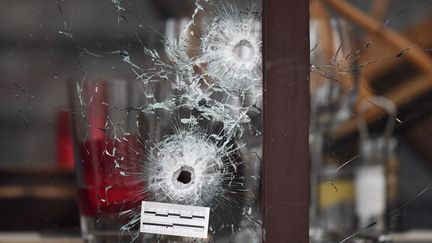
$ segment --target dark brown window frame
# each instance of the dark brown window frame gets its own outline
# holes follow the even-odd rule
[[[262,185],[263,189],[263,221],[264,225],[263,240],[268,243],[304,243],[309,242],[309,147],[308,139],[309,117],[309,1],[295,0],[263,0],[263,56],[264,90],[263,169]]]

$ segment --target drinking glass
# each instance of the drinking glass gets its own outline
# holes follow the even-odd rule
[[[120,242],[137,237],[137,228],[127,226],[137,217],[132,212],[137,211],[145,195],[143,182],[133,177],[123,175],[127,169],[128,173],[138,172],[139,160],[143,153],[142,139],[137,122],[139,108],[144,102],[140,84],[136,81],[120,80],[91,80],[77,81],[73,80],[69,82],[70,101],[73,115],[74,144],[81,224],[83,238],[87,242]]]

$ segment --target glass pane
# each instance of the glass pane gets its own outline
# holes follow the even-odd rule
[[[90,241],[95,238],[99,241],[138,241],[189,242],[194,238],[204,238],[202,242],[215,241],[221,242],[238,241],[256,241],[260,240],[260,201],[259,184],[261,143],[260,138],[262,81],[261,60],[261,5],[257,2],[212,2],[202,1],[190,6],[190,12],[181,18],[170,18],[162,23],[163,35],[155,35],[153,45],[144,43],[142,32],[135,32],[137,49],[133,49],[125,45],[106,53],[123,61],[122,68],[135,75],[126,79],[101,78],[99,73],[87,74],[71,81],[69,93],[75,93],[73,109],[77,144],[80,207],[84,238]],[[104,64],[106,54],[88,49],[87,58]],[[119,17],[124,20],[124,10],[120,8]],[[209,216],[204,212],[209,208]],[[119,73],[114,66],[114,73]]]
[[[431,115],[430,102],[430,84],[432,61],[430,54],[432,39],[429,28],[431,17],[431,1],[355,1],[311,0],[310,4],[311,116],[310,132],[311,172],[311,219],[310,230],[311,242],[431,242],[430,205],[431,199],[429,190],[432,179],[430,163],[430,140],[428,124]]]
[[[230,0],[129,1],[125,0],[93,1],[52,0],[47,2],[3,1],[1,7],[0,37],[2,41],[3,56],[0,71],[2,75],[2,114],[0,172],[9,176],[6,182],[16,181],[22,190],[23,211],[32,211],[33,221],[22,230],[49,233],[54,237],[67,235],[78,240],[80,232],[85,242],[261,242],[262,234],[261,204],[262,54],[261,0]],[[5,231],[16,231],[21,229],[5,224]],[[40,190],[44,196],[37,205],[33,196],[40,198]],[[20,217],[11,215],[17,222],[24,221],[21,213]],[[11,170],[19,176],[14,180],[10,179]],[[67,204],[61,208],[61,200]]]

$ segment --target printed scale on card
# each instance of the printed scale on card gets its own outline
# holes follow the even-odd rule
[[[141,219],[140,232],[147,233],[166,235],[199,238],[207,238],[208,230],[210,207],[202,207],[173,204],[162,203],[143,201],[141,209]]]

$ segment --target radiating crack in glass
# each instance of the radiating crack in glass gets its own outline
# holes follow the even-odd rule
[[[359,157],[359,154],[358,154],[353,157],[336,168],[335,170],[331,172],[331,174],[330,178],[329,178],[327,183],[331,185],[335,190],[335,191],[339,191],[337,187],[334,183],[333,180],[336,175],[337,177],[337,173],[346,166],[350,164],[352,162]]]
[[[151,201],[173,203],[178,204],[211,207],[210,228],[212,235],[217,235],[222,231],[227,231],[233,234],[241,229],[239,219],[240,215],[252,221],[251,191],[244,173],[245,162],[241,158],[241,146],[236,143],[234,138],[229,138],[221,134],[197,131],[193,127],[185,130],[181,129],[175,133],[164,138],[160,142],[147,144],[147,154],[140,154],[143,158],[139,171],[130,170],[130,165],[128,161],[121,162],[120,170],[123,175],[134,178],[134,183],[146,182],[145,186],[138,193],[140,198]],[[133,219],[121,230],[128,230],[136,226],[140,216],[138,209],[123,212]],[[246,228],[253,227],[249,223]]]
[[[151,68],[142,68],[131,60],[126,51],[119,52],[123,61],[131,65],[138,80],[142,81],[143,87],[149,99],[144,111],[159,109],[173,110],[186,107],[190,109],[195,109],[201,112],[201,118],[224,122],[227,128],[235,127],[250,122],[249,113],[260,111],[261,93],[261,33],[260,13],[256,7],[247,8],[249,12],[239,9],[232,3],[225,9],[216,9],[216,4],[210,1],[204,6],[197,2],[196,14],[200,11],[206,11],[206,15],[211,12],[224,13],[213,17],[208,34],[201,38],[201,54],[191,57],[186,54],[187,39],[184,35],[190,34],[195,22],[194,18],[183,32],[180,42],[168,43],[166,50],[169,58],[169,62],[163,60],[157,51],[143,47],[144,54],[150,57],[153,63]],[[180,102],[173,102],[169,100],[158,101],[154,98],[152,85],[161,82],[171,82],[172,89],[179,94],[177,98]],[[231,25],[235,25],[223,39],[213,35],[220,30],[227,28]],[[221,50],[230,38],[236,39],[228,49]],[[200,67],[200,72],[195,71],[196,67]],[[221,28],[218,30],[212,30],[212,28]],[[240,20],[241,25],[235,23]]]
[[[248,11],[240,11],[236,10],[232,3],[227,2],[225,6],[217,12],[218,15],[212,18],[207,30],[203,35],[201,45],[202,52],[197,58],[197,63],[203,63],[208,64],[204,67],[205,73],[215,79],[216,84],[227,90],[261,90],[262,75],[261,58],[261,45],[262,41],[261,34],[261,30],[260,11],[253,9],[248,9]],[[209,6],[205,8],[210,8],[215,6]]]

